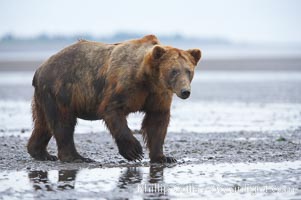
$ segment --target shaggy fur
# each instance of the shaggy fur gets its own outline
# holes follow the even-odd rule
[[[93,160],[82,157],[76,150],[73,138],[74,129],[77,118],[92,120],[103,119],[116,142],[120,155],[129,160],[139,160],[143,157],[142,147],[127,125],[126,117],[133,112],[144,112],[145,116],[142,125],[143,136],[150,152],[150,158],[152,162],[175,162],[173,158],[163,156],[163,145],[169,123],[171,102],[173,93],[184,99],[190,95],[190,83],[193,77],[194,69],[201,56],[200,50],[194,49],[186,51],[167,46],[162,46],[154,35],[149,35],[142,38],[115,44],[107,44],[82,40],[64,49],[48,59],[36,72],[32,83],[35,89],[32,105],[34,128],[28,144],[28,153],[37,160],[57,160],[56,156],[49,155],[46,149],[48,142],[53,135],[56,140],[58,148],[58,157],[61,161],[74,162],[89,162]]]

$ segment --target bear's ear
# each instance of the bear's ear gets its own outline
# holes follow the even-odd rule
[[[165,54],[166,50],[162,47],[158,45],[157,45],[153,48],[152,53],[153,60],[154,59],[156,60],[160,58]]]
[[[186,51],[193,57],[193,60],[192,60],[195,65],[197,65],[197,64],[201,57],[201,51],[198,49],[190,49]]]

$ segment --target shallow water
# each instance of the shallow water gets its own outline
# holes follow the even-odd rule
[[[174,102],[172,107],[169,131],[174,132],[195,132],[199,133],[216,132],[251,131],[279,131],[294,130],[301,126],[301,104],[277,103],[264,104],[254,103],[230,103],[208,102],[201,101],[197,102]],[[26,101],[0,100],[0,135],[14,135],[29,136],[32,128],[30,101]],[[77,133],[99,133],[107,130],[102,121],[94,121],[78,120],[78,124],[75,131]],[[142,114],[137,113],[129,115],[128,120],[129,127],[134,130],[139,130],[142,122],[143,116]]]
[[[163,199],[176,198],[209,197],[214,199],[219,197],[230,198],[273,198],[292,198],[300,195],[301,161],[294,162],[272,163],[259,163],[247,164],[243,163],[229,164],[211,164],[193,165],[171,166],[153,165],[149,167],[105,168],[64,170],[36,171],[6,171],[0,173],[0,195],[2,199],[37,198],[47,199],[48,198],[66,198],[70,199],[81,197],[81,199],[87,198],[91,199],[108,198],[128,198],[132,199],[151,198],[159,198]]]

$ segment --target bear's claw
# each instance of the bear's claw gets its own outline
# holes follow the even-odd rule
[[[167,157],[166,156],[156,159],[151,159],[151,163],[175,163],[178,161],[176,159],[172,157]]]
[[[66,156],[64,157],[60,156],[60,161],[65,162],[83,163],[89,163],[96,162],[95,160],[88,158],[83,157],[79,155],[75,156]]]
[[[47,160],[52,161],[57,161],[58,160],[57,156],[51,155],[50,154],[47,156]]]
[[[126,136],[128,137],[123,137],[116,140],[117,145],[119,150],[119,153],[125,158],[130,161],[134,161],[137,160],[141,161],[143,158],[143,152],[142,147],[138,140],[134,137],[130,137]]]
[[[177,161],[175,158],[171,157],[165,157],[165,158],[164,162],[167,163],[176,163]]]
[[[47,152],[43,152],[45,153],[35,154],[31,154],[34,159],[42,161],[56,161],[58,160],[57,156],[52,155]]]
[[[80,157],[82,158],[75,159],[73,162],[83,163],[82,162],[88,163],[97,162],[95,160],[88,158]]]

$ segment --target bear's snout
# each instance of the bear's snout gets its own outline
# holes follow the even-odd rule
[[[183,99],[187,99],[190,95],[190,89],[182,89],[181,92],[181,98]]]
[[[187,99],[190,95],[191,92],[190,89],[183,89],[181,90],[181,94],[180,98],[185,99]]]

